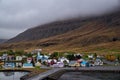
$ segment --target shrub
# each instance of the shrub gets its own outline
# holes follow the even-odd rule
[[[106,59],[110,61],[115,61],[116,57],[117,56],[111,55],[106,55]]]

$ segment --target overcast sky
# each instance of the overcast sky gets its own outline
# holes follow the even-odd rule
[[[120,0],[0,0],[0,38],[4,38],[6,39],[11,38],[15,36],[29,28],[39,25],[49,22],[66,18],[80,16],[86,16],[90,15],[103,14],[105,12],[107,12],[116,9],[120,4],[119,2]]]

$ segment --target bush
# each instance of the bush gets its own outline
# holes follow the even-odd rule
[[[120,54],[116,54],[116,57],[120,63]]]
[[[50,55],[50,58],[54,59],[52,58],[54,58],[58,59],[59,57],[59,53],[58,52],[54,52],[54,53]]]
[[[106,55],[106,59],[110,61],[115,61],[116,60],[116,56],[112,55]]]
[[[68,54],[67,56],[66,54],[66,58],[70,60],[75,60],[75,58],[74,54]]]

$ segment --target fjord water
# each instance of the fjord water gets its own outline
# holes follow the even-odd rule
[[[21,77],[25,75],[29,73],[27,72],[0,72],[0,80],[20,80],[20,76]]]
[[[110,72],[112,73],[108,72],[69,72],[64,74],[57,80],[120,80],[120,73],[114,73]]]

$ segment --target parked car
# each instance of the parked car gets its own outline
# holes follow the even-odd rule
[[[51,65],[51,67],[64,67],[64,63],[60,62],[56,62],[58,63]]]
[[[93,60],[89,60],[89,62],[88,60],[89,66],[95,66],[95,65]]]
[[[70,61],[68,66],[71,67],[79,67],[80,65],[81,64],[76,61]]]
[[[93,64],[98,65],[103,65],[103,63],[101,59],[96,59],[95,63]]]

